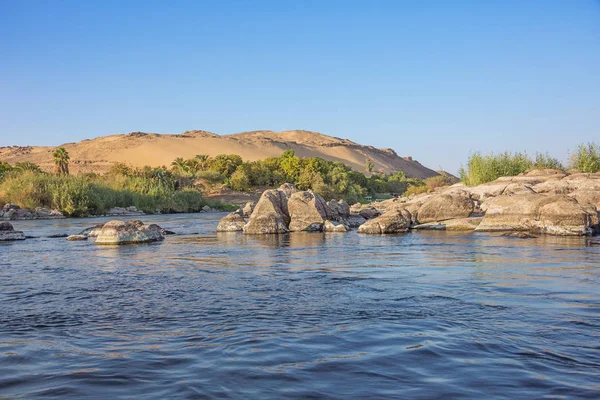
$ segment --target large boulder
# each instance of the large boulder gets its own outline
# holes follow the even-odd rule
[[[290,222],[289,227],[290,231],[322,231],[324,222],[328,219],[329,215],[328,210],[328,206],[324,199],[319,195],[310,190],[308,191],[302,191],[293,193],[288,201],[288,207],[290,218]]]
[[[346,221],[350,216],[350,207],[347,202],[343,200],[337,201],[333,199],[327,203],[329,214],[334,221]]]
[[[478,231],[530,231],[560,235],[586,235],[591,233],[593,227],[598,224],[598,216],[596,208],[592,205],[581,205],[573,198],[563,195],[522,194],[511,196],[499,196],[489,200],[484,218],[476,229]]]
[[[85,229],[76,235],[81,235],[89,237],[97,237],[104,225],[105,224],[98,224],[96,225]]]
[[[24,240],[26,235],[21,231],[15,231],[12,225],[8,222],[0,222],[0,241],[5,241]]]
[[[232,212],[221,219],[217,227],[217,232],[231,232],[242,231],[244,226],[246,222],[239,212]]]
[[[372,219],[377,217],[381,215],[379,211],[374,207],[368,207],[370,208],[365,208],[359,211],[359,215],[368,220],[368,219]]]
[[[244,234],[276,234],[289,232],[288,226],[290,219],[288,208],[288,198],[285,191],[276,189],[271,189],[264,192],[256,205],[248,222],[243,228]]]
[[[446,220],[438,222],[432,222],[421,224],[416,225],[411,227],[411,229],[424,230],[436,230],[459,231],[474,231],[481,222],[483,218],[481,217],[470,217],[468,218],[463,218]]]
[[[389,234],[407,232],[410,225],[410,217],[406,218],[408,214],[399,209],[391,210],[378,217],[367,221],[357,229],[359,233],[372,234]]]
[[[475,202],[470,198],[466,196],[458,194],[441,194],[433,197],[428,200],[418,209],[417,215],[417,219],[420,224],[432,222],[437,222],[451,219],[468,218],[475,209]]]
[[[150,225],[144,225],[140,220],[126,221],[114,220],[105,223],[95,239],[95,244],[104,245],[118,245],[144,243],[159,241],[165,239],[159,226],[154,224]]]

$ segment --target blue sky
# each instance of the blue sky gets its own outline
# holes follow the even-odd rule
[[[546,151],[564,160],[579,142],[600,141],[600,2],[593,0],[440,0],[200,1],[24,1],[0,0],[0,145],[55,145],[103,135],[135,131],[179,133],[189,129],[202,129],[221,134],[260,129],[306,129],[350,139],[360,143],[395,149],[401,155],[411,155],[429,167],[455,172],[471,151]]]

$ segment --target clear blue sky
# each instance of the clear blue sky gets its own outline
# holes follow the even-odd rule
[[[455,172],[472,150],[493,151],[513,150],[544,151],[562,159],[580,142],[600,141],[600,2],[593,0],[429,0],[201,1],[28,1],[0,0],[0,145],[55,145],[103,135],[135,131],[177,133],[190,129],[202,129],[221,134],[260,129],[307,129],[350,139],[365,144],[393,148],[401,155],[411,155],[427,166]]]

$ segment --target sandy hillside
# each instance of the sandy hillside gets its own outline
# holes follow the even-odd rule
[[[121,162],[137,167],[147,165],[154,166],[169,165],[177,157],[190,158],[198,154],[206,154],[213,156],[220,154],[239,154],[244,160],[251,161],[279,155],[288,148],[294,149],[297,155],[305,157],[320,157],[330,160],[343,162],[358,171],[365,172],[365,162],[368,157],[374,162],[376,171],[392,172],[404,171],[408,177],[424,178],[437,175],[436,172],[423,166],[409,157],[400,157],[391,149],[380,149],[355,143],[347,139],[342,139],[308,131],[294,130],[281,132],[265,131],[256,131],[225,135],[219,135],[203,131],[187,131],[182,134],[159,134],[138,132],[100,137],[75,143],[63,144],[71,156],[70,170],[74,173],[85,172],[106,172],[114,162]],[[13,164],[24,161],[32,161],[48,171],[53,169],[52,153],[57,147],[43,146],[28,146],[24,147],[0,147],[0,160]]]

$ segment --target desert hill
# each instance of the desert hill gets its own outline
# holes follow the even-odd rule
[[[300,157],[319,157],[330,160],[343,162],[357,171],[365,172],[365,164],[367,157],[372,160],[376,171],[390,172],[403,171],[407,176],[421,179],[439,174],[408,157],[399,157],[394,150],[361,145],[351,141],[310,131],[296,130],[278,132],[268,131],[256,131],[225,135],[219,135],[205,131],[195,130],[177,134],[162,134],[137,132],[99,137],[94,139],[87,139],[80,142],[63,144],[71,156],[70,170],[74,173],[85,172],[105,173],[115,162],[122,162],[135,167],[169,165],[177,157],[190,158],[198,154],[206,154],[214,157],[219,154],[237,154],[247,161],[252,161],[280,155],[287,149],[293,149]],[[13,164],[17,162],[30,161],[40,165],[44,170],[51,171],[53,167],[52,153],[58,146],[14,146],[0,148],[0,160]]]

